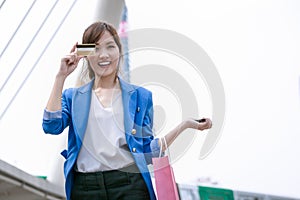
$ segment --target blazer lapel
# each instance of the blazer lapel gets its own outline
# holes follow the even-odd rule
[[[80,148],[83,141],[84,135],[87,125],[89,114],[91,99],[91,92],[94,81],[92,81],[87,84],[77,89],[73,96],[72,113],[74,129],[75,132],[77,137],[77,144],[79,148]]]
[[[119,79],[120,85],[122,92],[123,109],[124,115],[124,126],[126,135],[129,134],[130,136],[131,132],[131,131],[134,126],[135,113],[137,104],[137,94],[136,90],[133,85],[127,83],[120,78]]]

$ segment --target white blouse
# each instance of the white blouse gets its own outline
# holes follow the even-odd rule
[[[123,108],[121,92],[116,96],[110,107],[104,107],[98,99],[94,91],[92,93],[91,104],[88,122],[82,146],[78,156],[76,165],[77,169],[76,170],[80,172],[91,172],[113,170],[123,168],[135,162],[128,148],[125,136],[124,123]]]

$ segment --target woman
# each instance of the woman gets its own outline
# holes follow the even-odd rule
[[[143,88],[126,83],[118,75],[122,54],[122,46],[115,28],[106,22],[95,22],[85,30],[82,40],[82,44],[96,44],[95,53],[85,57],[88,67],[82,71],[82,80],[89,79],[87,83],[77,88],[71,88],[63,91],[64,81],[75,69],[83,56],[78,56],[75,50],[76,44],[68,55],[62,58],[59,71],[56,76],[53,88],[44,112],[43,127],[45,133],[60,134],[65,128],[69,126],[68,141],[68,149],[61,153],[66,159],[64,166],[64,170],[66,181],[65,186],[67,199],[152,199],[156,199],[147,166],[151,162],[152,156],[158,156],[160,149],[165,150],[158,138],[154,139],[152,131],[153,119],[153,105],[151,92]],[[192,128],[200,130],[211,128],[212,124],[210,118],[201,123],[190,119],[184,121],[173,130],[165,136],[168,146],[172,143],[181,132],[187,128]]]

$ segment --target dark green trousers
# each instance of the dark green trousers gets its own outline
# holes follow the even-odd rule
[[[85,173],[75,172],[74,180],[74,184],[72,189],[71,198],[73,200],[150,200],[148,189],[140,173],[131,173],[122,171],[114,170],[111,171],[99,172],[89,173]]]

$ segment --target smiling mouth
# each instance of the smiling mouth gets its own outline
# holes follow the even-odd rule
[[[101,67],[104,67],[110,65],[112,63],[109,61],[105,61],[107,62],[100,62],[97,64]]]

